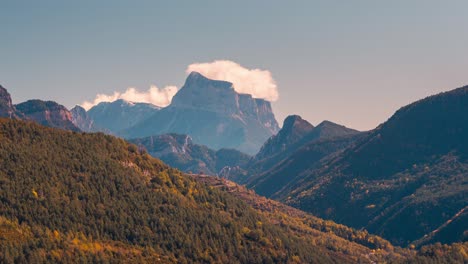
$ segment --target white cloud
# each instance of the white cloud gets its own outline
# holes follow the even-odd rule
[[[145,91],[139,91],[135,88],[129,88],[123,93],[119,92],[115,92],[110,95],[102,94],[98,94],[92,102],[88,101],[82,102],[81,106],[87,110],[96,105],[102,102],[112,102],[119,99],[123,99],[132,102],[137,102],[150,103],[162,107],[169,105],[171,101],[173,96],[177,93],[178,89],[176,86],[167,86],[163,88],[159,88],[153,85],[149,90]]]
[[[226,60],[217,60],[209,63],[195,63],[188,66],[186,72],[188,73],[195,71],[211,79],[227,81],[233,83],[234,89],[239,93],[251,94],[255,98],[261,98],[270,101],[276,101],[279,96],[276,83],[269,71],[258,69],[248,69],[232,61]]]

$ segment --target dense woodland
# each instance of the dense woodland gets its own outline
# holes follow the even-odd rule
[[[137,263],[149,262],[248,263],[323,263],[370,262],[374,257],[391,262],[417,261],[424,263],[435,260],[448,263],[466,261],[468,249],[465,245],[423,247],[419,253],[408,250],[395,251],[389,243],[375,244],[363,247],[364,243],[355,243],[342,237],[343,244],[334,243],[335,248],[327,247],[327,243],[310,244],[311,236],[306,232],[293,232],[294,225],[281,225],[229,193],[193,180],[123,140],[102,134],[87,134],[48,128],[29,122],[0,119],[0,263],[51,263],[55,262],[102,263],[121,261]],[[366,255],[353,251],[349,245],[359,246]]]

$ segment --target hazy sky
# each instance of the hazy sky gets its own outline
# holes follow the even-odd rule
[[[219,60],[230,60],[248,68],[257,68],[270,71],[279,91],[279,99],[272,104],[279,123],[287,114],[298,114],[315,124],[325,119],[363,130],[373,128],[384,121],[400,107],[422,97],[468,84],[468,1],[431,0],[353,1],[136,1],[43,1],[0,0],[0,83],[9,90],[15,103],[34,98],[54,100],[69,107],[94,99],[97,93],[111,94],[116,91],[123,92],[130,86],[145,91],[152,85],[163,87],[168,85],[183,86],[188,65]]]

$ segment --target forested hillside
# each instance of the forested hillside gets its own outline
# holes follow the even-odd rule
[[[400,109],[387,121],[340,154],[319,167],[312,167],[301,161],[310,157],[311,153],[305,152],[297,156],[284,166],[279,173],[286,175],[291,171],[293,180],[279,192],[275,193],[274,197],[315,215],[357,228],[364,228],[391,241],[393,244],[405,246],[413,244],[417,246],[437,242],[448,243],[468,241],[468,215],[466,211],[468,203],[468,86],[425,98]],[[298,163],[306,164],[302,168]]]
[[[246,204],[228,193],[199,183],[162,163],[122,140],[102,134],[89,134],[66,131],[43,127],[34,123],[1,119],[0,128],[0,262],[6,263],[21,262],[37,263],[46,262],[94,262],[123,261],[136,263],[153,262],[284,263],[332,263],[334,258],[341,263],[353,262],[362,257],[359,252],[336,251],[319,245],[306,243],[308,234],[295,235],[285,227],[278,226]]]
[[[0,119],[0,263],[98,262],[165,263],[211,262],[234,263],[349,263],[359,262],[414,260],[416,252],[395,249],[386,240],[328,222],[312,221],[297,215],[292,218],[277,210],[265,212],[260,208],[254,208],[228,192],[198,182],[169,167],[122,140],[99,133],[87,134],[43,127],[31,122]],[[442,249],[428,249],[428,253],[446,260],[464,260],[466,247],[461,245]],[[420,256],[424,260],[433,260],[433,256]]]

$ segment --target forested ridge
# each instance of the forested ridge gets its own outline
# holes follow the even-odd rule
[[[198,182],[169,167],[137,147],[117,138],[100,133],[90,134],[48,128],[29,122],[0,119],[0,263],[87,263],[131,262],[136,263],[172,262],[183,263],[321,263],[371,262],[374,249],[389,253],[374,255],[387,257],[389,262],[414,259],[416,253],[412,251],[393,252],[390,246],[384,243],[382,248],[361,248],[368,256],[343,247],[338,250],[319,244],[308,243],[311,235],[306,232],[291,232],[295,225],[280,225],[229,193]],[[466,246],[459,245],[443,250],[427,250],[427,255],[432,254],[445,260],[463,260],[466,256]],[[350,241],[344,240],[343,245],[349,245]],[[432,261],[434,257],[422,259]]]
[[[50,129],[31,123],[9,120],[0,120],[0,172],[1,258],[2,262],[71,262],[97,262],[109,260],[183,262],[191,261],[200,262],[285,262],[295,259],[305,262],[316,260],[328,262],[330,258],[322,250],[305,245],[287,235],[277,227],[266,224],[259,226],[258,222],[267,222],[245,204],[218,190],[206,187],[182,175],[179,171],[170,168],[122,140],[102,134],[87,134]],[[245,235],[246,230],[256,230],[261,236],[256,240]]]

